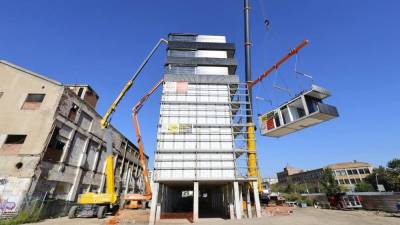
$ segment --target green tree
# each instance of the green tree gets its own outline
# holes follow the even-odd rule
[[[371,192],[375,191],[374,187],[370,183],[364,182],[360,182],[355,185],[355,191],[358,192]]]
[[[286,185],[279,183],[274,183],[276,184],[272,184],[270,189],[271,189],[272,192],[281,192],[281,193],[285,192],[287,187],[286,186]]]
[[[387,163],[387,167],[395,170],[400,170],[400,159],[394,158],[396,159],[391,160]]]
[[[377,190],[377,185],[376,180],[378,180],[378,184],[380,184],[384,186],[387,192],[388,191],[393,191],[397,192],[400,191],[400,171],[399,162],[398,158],[393,160],[389,161],[387,165],[388,167],[386,168],[382,166],[378,168],[374,169],[374,171],[369,175],[365,178],[365,181],[370,184],[373,185],[376,190]]]
[[[322,187],[322,192],[326,193],[328,195],[335,195],[339,194],[343,191],[342,189],[336,181],[334,176],[333,173],[332,169],[328,168],[324,168],[322,173],[320,182]]]
[[[286,184],[277,183],[272,185],[271,186],[271,191],[273,192],[277,192],[290,194],[295,193],[301,194],[302,193],[307,193],[307,189],[305,184],[301,184],[289,182]]]

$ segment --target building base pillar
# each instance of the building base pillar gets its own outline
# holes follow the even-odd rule
[[[199,217],[198,213],[199,207],[199,184],[198,182],[194,182],[193,193],[193,222],[195,222],[197,221]]]
[[[159,189],[159,183],[154,183],[153,186],[152,196],[151,205],[149,220],[149,225],[154,225],[155,223],[155,221],[157,210],[158,195]]]
[[[241,209],[241,205],[239,193],[239,186],[237,181],[235,181],[234,183],[233,181],[234,191],[234,198],[235,208],[236,218],[240,220],[242,218]]]
[[[253,193],[255,209],[257,218],[260,218],[261,216],[261,209],[259,197],[258,188],[258,183],[257,181],[253,181]]]

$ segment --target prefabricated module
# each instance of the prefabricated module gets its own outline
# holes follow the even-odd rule
[[[256,210],[260,211],[259,206],[257,186],[257,177],[248,175],[247,158],[247,117],[252,115],[246,112],[248,90],[246,85],[239,82],[239,78],[236,74],[235,44],[226,42],[225,36],[219,36],[175,33],[169,35],[162,93],[157,139],[157,148],[155,153],[153,199],[150,216],[150,224],[164,215],[169,215],[186,213],[192,216],[194,221],[200,217],[241,218],[243,209],[243,197],[249,190],[248,182],[255,184],[251,186]],[[250,200],[250,192],[246,195]]]

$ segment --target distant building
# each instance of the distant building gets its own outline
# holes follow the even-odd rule
[[[0,218],[13,215],[26,203],[35,199],[52,199],[59,202],[75,201],[80,193],[87,191],[101,192],[105,186],[105,144],[103,140],[104,131],[100,126],[101,117],[95,110],[96,104],[99,97],[89,85],[65,85],[25,69],[4,61],[0,61],[0,205]],[[142,178],[142,169],[139,164],[139,156],[137,147],[112,126],[113,146],[116,186],[118,192],[141,192],[144,188]],[[63,206],[49,207],[55,212],[64,210]]]
[[[287,179],[292,175],[297,174],[303,172],[303,170],[294,168],[287,165],[282,172],[278,172],[277,174],[277,178],[280,184],[281,183],[287,183]]]
[[[332,164],[325,166],[327,167],[305,171],[300,169],[296,169],[288,166],[284,167],[284,171],[277,173],[278,180],[280,184],[286,184],[290,182],[300,184],[305,184],[309,192],[320,192],[320,181],[324,168],[328,168],[332,169],[337,183],[342,186],[348,190],[353,190],[355,185],[356,184],[362,182],[368,174],[372,173],[373,167],[371,164],[363,162],[354,161],[352,162],[348,162]]]
[[[271,185],[278,183],[278,178],[267,177],[262,179],[262,186],[263,194],[270,194],[271,192],[270,187],[271,189]]]

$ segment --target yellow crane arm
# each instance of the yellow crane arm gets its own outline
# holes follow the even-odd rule
[[[107,126],[108,127],[112,113],[115,112],[116,109],[118,105],[127,92],[131,87],[133,84],[135,80],[149,60],[158,48],[162,43],[168,43],[168,41],[164,39],[161,38],[151,51],[147,56],[143,62],[139,67],[132,77],[126,84],[117,97],[113,102],[103,117],[101,121],[101,126],[104,130]]]

